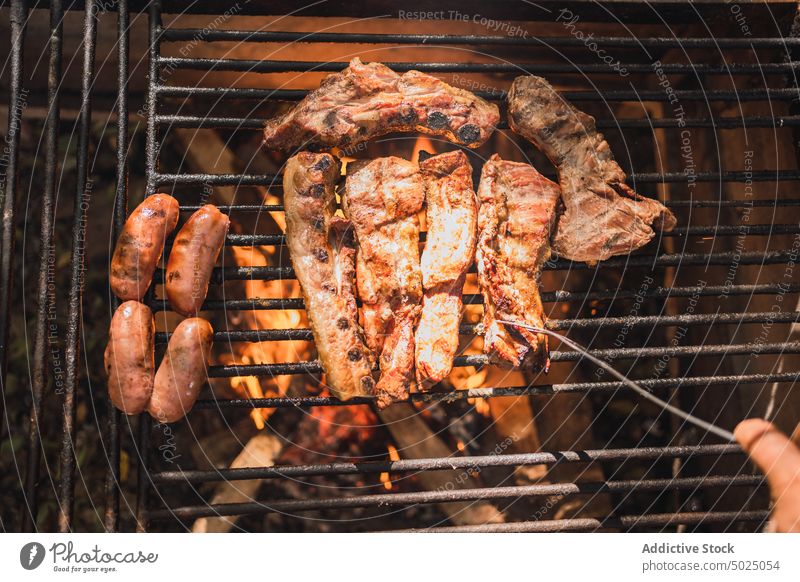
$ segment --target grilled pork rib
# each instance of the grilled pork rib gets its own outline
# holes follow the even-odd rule
[[[531,165],[502,160],[495,154],[483,167],[478,193],[480,204],[478,219],[479,234],[476,254],[479,281],[484,299],[484,350],[492,363],[531,368],[549,368],[549,358],[546,335],[497,323],[502,320],[540,327],[544,325],[545,318],[538,288],[540,269],[550,254],[550,237],[556,222],[556,209],[560,192],[559,186],[541,175]]]
[[[287,161],[284,176],[284,196],[287,242],[294,270],[301,285],[306,304],[306,309],[328,385],[333,393],[343,401],[358,395],[372,395],[374,385],[372,374],[374,356],[365,343],[364,334],[359,324],[354,285],[355,242],[350,222],[335,215],[335,201],[334,186],[339,175],[339,164],[331,155],[302,152]]]
[[[417,131],[442,136],[456,143],[475,148],[486,141],[499,121],[499,110],[496,106],[467,91],[453,87],[434,77],[417,71],[409,71],[401,76],[379,62],[365,64],[355,57],[345,70],[326,76],[318,89],[312,92],[286,114],[267,122],[264,132],[264,144],[268,149],[289,150],[294,148],[339,147],[362,142],[390,132]]]
[[[424,183],[416,165],[400,158],[390,157],[376,159],[356,167],[352,173],[348,170],[343,206],[346,215],[353,225],[358,243],[357,280],[364,311],[367,342],[379,355],[381,375],[376,387],[377,404],[382,408],[394,401],[405,399],[414,383],[414,331],[421,311],[422,281],[420,268],[418,215],[424,201]]]
[[[416,365],[418,382],[439,382],[450,373],[459,343],[459,326],[462,308],[462,291],[467,271],[474,258],[476,241],[477,201],[472,184],[472,168],[465,154],[460,150],[431,157],[419,164],[425,181],[427,214],[427,237],[421,260],[424,293],[422,313],[416,334]]]
[[[560,257],[591,263],[617,255],[629,253],[650,241],[655,235],[654,229],[670,230],[677,224],[674,215],[658,201],[640,196],[625,183],[626,175],[616,162],[603,135],[596,130],[594,118],[578,110],[564,100],[546,80],[534,75],[515,78],[508,96],[510,127],[535,145],[557,166],[565,211],[560,221],[552,246]]]

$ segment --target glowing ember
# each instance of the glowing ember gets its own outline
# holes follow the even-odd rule
[[[337,406],[312,407],[309,411],[310,416],[318,421],[317,437],[324,441],[333,449],[338,442],[348,440],[360,442],[367,442],[373,435],[373,426],[379,422],[368,406],[341,407]],[[325,388],[321,394],[328,396],[328,392]]]

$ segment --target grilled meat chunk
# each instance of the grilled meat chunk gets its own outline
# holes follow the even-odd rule
[[[459,343],[459,326],[462,308],[462,291],[467,271],[474,258],[476,241],[477,201],[472,184],[472,167],[463,151],[454,151],[428,158],[420,163],[420,169],[425,180],[427,216],[427,239],[421,258],[421,267],[424,293],[422,313],[415,337],[417,380],[421,383],[425,380],[431,383],[439,382],[450,373]]]
[[[438,135],[465,146],[476,147],[485,142],[494,130],[499,120],[498,107],[467,91],[453,87],[436,78],[418,71],[409,71],[401,76],[379,62],[365,64],[355,57],[345,70],[326,76],[319,87],[286,114],[267,122],[264,132],[264,144],[268,149],[284,150],[319,147],[327,148],[358,143],[390,132],[415,131]]]
[[[502,160],[495,154],[483,167],[478,193],[480,204],[478,219],[479,234],[476,254],[479,281],[484,299],[484,350],[492,363],[531,368],[549,369],[549,358],[546,335],[497,323],[502,320],[540,327],[544,325],[545,318],[538,288],[540,269],[550,254],[550,237],[556,223],[556,209],[560,192],[559,186],[541,175],[531,165]]]
[[[326,374],[327,383],[334,395],[343,400],[354,396],[371,395],[375,384],[372,375],[374,356],[367,346],[362,329],[359,325],[354,282],[355,241],[350,223],[335,214],[335,199],[334,186],[339,174],[339,164],[331,155],[302,152],[287,161],[284,176],[284,196],[287,242],[293,267],[302,288],[308,316],[321,362]]]
[[[625,183],[626,175],[616,162],[603,135],[596,130],[594,118],[578,110],[562,98],[546,80],[533,75],[515,78],[508,96],[510,127],[535,145],[557,166],[565,211],[560,221],[552,246],[558,255],[572,260],[592,263],[617,255],[629,253],[650,241],[655,235],[654,229],[670,230],[677,224],[674,215],[658,201],[640,196]]]
[[[358,243],[357,279],[365,314],[365,328],[368,346],[378,349],[381,375],[376,387],[378,406],[384,408],[392,402],[405,399],[415,382],[414,365],[414,331],[421,311],[422,281],[420,266],[418,214],[424,203],[424,183],[416,165],[400,158],[389,157],[376,159],[356,167],[347,177],[343,206],[346,215],[353,225]]]

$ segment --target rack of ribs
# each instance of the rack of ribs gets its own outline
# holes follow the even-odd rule
[[[308,316],[328,385],[334,395],[343,400],[356,396],[371,395],[375,385],[372,375],[374,356],[366,344],[363,331],[359,324],[355,293],[355,241],[350,223],[343,218],[335,215],[335,184],[340,174],[338,162],[331,155],[302,152],[288,160],[284,174],[284,196],[287,243],[295,273],[301,285]]]
[[[483,167],[478,193],[480,204],[478,219],[479,232],[476,255],[479,281],[484,299],[484,350],[493,364],[546,370],[550,367],[546,335],[498,323],[498,319],[540,327],[544,326],[545,318],[538,287],[541,267],[550,255],[550,239],[557,220],[556,210],[560,193],[559,185],[541,176],[531,165],[502,160],[495,154]]]
[[[452,370],[453,360],[459,344],[459,329],[462,307],[462,291],[467,271],[474,258],[476,239],[477,201],[472,182],[472,169],[466,155],[461,150],[430,157],[420,163],[420,170],[425,181],[426,193],[427,231],[426,243],[421,258],[422,279],[424,292],[422,312],[416,335],[416,366],[418,383],[435,383],[444,379]]]
[[[424,199],[424,182],[415,164],[396,157],[387,157],[349,166],[343,201],[343,208],[355,231],[358,247],[356,274],[359,293],[364,308],[364,323],[368,346],[379,356],[381,375],[376,387],[377,404],[381,409],[395,401],[404,400],[415,383],[414,364],[414,331],[421,311],[422,281],[420,266],[418,214],[422,208]]]
[[[432,76],[413,70],[399,75],[381,63],[365,64],[355,57],[343,71],[329,75],[323,80],[319,88],[310,93],[290,111],[266,123],[264,131],[264,146],[270,149],[289,150],[296,148],[322,149],[356,144],[387,133],[415,131],[441,136],[456,143],[471,147],[477,147],[486,141],[500,120],[498,107],[465,90],[455,88]]]
[[[557,168],[565,210],[553,242],[553,248],[559,256],[573,260],[593,263],[616,255],[627,254],[649,242],[655,235],[654,229],[670,230],[677,224],[674,215],[659,202],[639,195],[625,183],[627,176],[615,160],[603,135],[596,130],[594,118],[578,110],[561,97],[546,80],[534,75],[515,78],[508,96],[509,122],[511,129],[529,140],[546,155]]]

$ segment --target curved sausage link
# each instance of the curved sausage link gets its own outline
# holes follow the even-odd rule
[[[157,420],[162,423],[174,422],[182,418],[191,409],[207,379],[207,368],[209,364],[213,339],[213,329],[209,322],[201,318],[191,318],[183,321],[176,327],[169,341],[166,353],[156,373],[153,392],[147,411]]]
[[[153,390],[154,376],[154,339],[155,325],[152,311],[146,306],[136,301],[126,301],[115,312],[110,325],[109,340],[104,356],[105,368],[108,379],[108,388],[110,397],[114,405],[123,412],[131,415],[140,413],[146,409]]]
[[[171,305],[176,312],[188,317],[194,316],[202,305],[206,297],[212,271],[223,245],[231,221],[213,205],[204,205],[192,215],[176,236],[167,264],[166,279],[166,295]]]
[[[141,300],[151,283],[154,272],[163,252],[165,240],[174,229],[177,224],[179,216],[179,205],[176,199],[166,194],[156,194],[145,199],[129,216],[118,239],[111,262],[110,279],[111,287],[116,296],[123,300]]]

